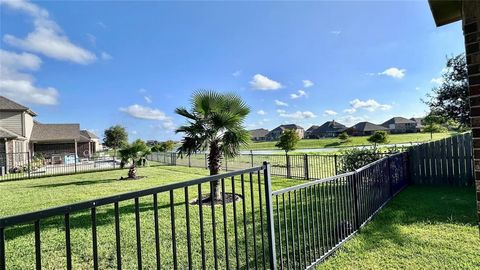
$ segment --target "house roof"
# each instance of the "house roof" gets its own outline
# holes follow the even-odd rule
[[[22,111],[20,112],[26,111],[33,116],[36,116],[36,113],[35,113],[28,108],[13,101],[3,96],[0,96],[0,111]]]
[[[34,121],[34,125],[32,130],[31,141],[41,142],[56,141],[61,141],[80,140],[80,124],[42,124]]]
[[[415,123],[416,125],[416,121],[402,117],[393,117],[382,124],[382,126],[388,127],[388,125],[393,124],[400,124],[411,123]]]
[[[328,121],[323,124],[312,132],[312,133],[316,134],[320,133],[333,132],[340,132],[346,129],[346,126],[333,120],[334,121]]]
[[[295,124],[284,124],[286,125],[281,125],[275,129],[278,129],[279,128],[283,130],[288,129],[302,129],[304,128],[300,126]]]
[[[436,24],[438,26],[440,26],[454,22],[461,19],[462,15],[462,7],[461,0],[428,0],[430,8]]]
[[[409,120],[415,121],[418,128],[419,127],[423,127],[423,124],[424,118],[412,118]]]
[[[251,137],[265,137],[268,133],[269,131],[266,129],[260,128],[262,129],[257,129],[251,130],[249,131],[251,135]]]
[[[7,129],[0,127],[0,139],[15,139],[19,138],[24,139],[23,137]]]
[[[92,132],[91,132],[87,130],[80,130],[80,135],[86,137],[90,139],[99,139],[97,135]]]
[[[321,126],[315,125],[313,125],[306,130],[307,132],[311,132],[320,127]]]
[[[350,129],[354,129],[358,131],[362,131],[366,132],[369,131],[388,130],[388,128],[381,126],[368,122],[360,122],[350,128]]]

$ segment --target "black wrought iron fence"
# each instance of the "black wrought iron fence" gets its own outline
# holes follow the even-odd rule
[[[274,209],[276,254],[278,269],[310,269],[330,255],[374,216],[390,199],[407,185],[407,158],[406,153],[400,153],[374,162],[358,170],[328,178],[314,181],[272,192]]]
[[[54,208],[16,216],[0,218],[0,270],[41,268],[54,269],[104,269],[108,268],[127,269],[161,269],[184,269],[275,268],[272,255],[273,227],[271,204],[271,184],[267,164],[260,167],[182,182]],[[211,200],[215,195],[214,186],[217,182],[221,190],[222,200]]]
[[[259,154],[252,153],[248,154],[241,154],[234,158],[228,158],[223,160],[222,169],[226,171],[231,171],[244,169],[253,167],[257,164],[261,164],[264,161],[268,161],[271,166],[271,174],[277,176],[281,176],[294,179],[320,179],[330,177],[346,171],[350,171],[353,164],[347,160],[344,155],[292,154],[294,155],[276,154]],[[208,155],[205,153],[199,153],[188,156],[180,156],[176,153],[172,152],[155,152],[146,157],[152,163],[203,168],[208,168]],[[389,153],[378,153],[370,156],[363,164],[367,164],[372,161],[389,155]]]

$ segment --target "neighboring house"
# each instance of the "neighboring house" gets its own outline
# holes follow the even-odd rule
[[[328,121],[326,122],[322,125],[310,132],[310,134],[309,138],[318,138],[335,137],[347,129],[348,128],[344,125],[333,120],[334,121]]]
[[[381,126],[368,122],[361,122],[347,129],[346,131],[349,135],[356,136],[368,136],[373,134],[377,131],[387,131],[388,133],[388,128]]]
[[[417,122],[406,118],[400,117],[393,117],[387,121],[382,124],[382,126],[388,128],[390,132],[390,133],[394,134],[403,133],[413,133],[417,132]]]
[[[7,169],[17,166],[15,162],[29,153],[32,156],[36,154],[42,154],[46,159],[47,164],[58,163],[66,163],[67,157],[72,156],[76,153],[76,156],[81,158],[89,157],[99,149],[100,142],[97,136],[90,132],[86,131],[80,131],[80,124],[44,124],[34,121],[36,114],[28,108],[0,95],[0,166]]]
[[[425,126],[424,125],[424,118],[412,118],[409,120],[412,120],[416,122],[416,126],[417,132],[423,132]]]
[[[266,135],[270,132],[266,129],[260,128],[261,129],[257,129],[251,130],[249,131],[251,136],[251,139],[254,141],[265,141],[266,139]]]
[[[312,133],[313,131],[319,127],[321,127],[317,125],[313,125],[305,131],[305,138],[311,139],[315,139],[315,138]]]
[[[269,141],[278,140],[285,130],[292,130],[296,131],[300,138],[301,139],[305,138],[304,137],[305,130],[302,127],[295,124],[287,124],[285,125],[281,125],[269,132],[266,136],[266,140]]]

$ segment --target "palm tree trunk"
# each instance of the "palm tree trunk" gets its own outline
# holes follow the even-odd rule
[[[221,163],[222,155],[218,146],[218,142],[212,142],[210,145],[210,151],[208,157],[208,165],[210,173],[210,175],[218,175],[221,168]],[[216,200],[222,200],[222,196],[220,187],[220,183],[217,179],[217,181],[213,181],[212,184],[214,191],[214,195]]]

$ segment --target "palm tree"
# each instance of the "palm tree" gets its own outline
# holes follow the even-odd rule
[[[184,137],[181,145],[177,150],[180,156],[192,154],[203,151],[208,151],[208,167],[211,175],[217,175],[221,168],[222,159],[225,157],[234,157],[240,153],[241,146],[247,145],[250,140],[250,136],[248,131],[243,126],[244,119],[249,114],[250,110],[246,104],[238,95],[230,93],[223,93],[207,90],[198,90],[191,96],[191,110],[181,107],[178,108],[174,111],[187,119],[187,123],[176,130],[176,133],[184,133]],[[215,200],[219,201],[223,200],[218,180],[212,183],[214,188]]]

